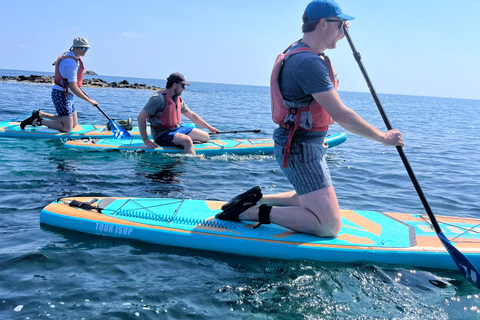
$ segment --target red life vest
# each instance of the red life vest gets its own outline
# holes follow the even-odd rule
[[[334,123],[334,121],[322,106],[314,99],[309,106],[296,108],[292,107],[286,107],[281,93],[278,78],[285,60],[290,56],[299,52],[306,51],[315,52],[309,48],[305,47],[298,48],[286,53],[291,46],[278,55],[272,71],[270,84],[271,92],[271,108],[273,121],[281,127],[289,130],[289,135],[285,146],[283,163],[282,166],[286,169],[288,157],[290,150],[291,141],[296,130],[324,131],[328,130],[328,126]],[[302,112],[310,112],[312,116],[312,127],[307,129],[300,126]],[[338,82],[335,78],[333,67],[328,57],[324,56],[325,61],[328,68],[330,79],[336,91]],[[295,121],[286,120],[289,114],[295,115]]]
[[[173,129],[177,127],[181,122],[181,104],[183,100],[178,96],[176,97],[175,102],[164,92],[162,92],[165,99],[165,108],[159,116],[154,117],[159,120],[161,124],[155,125],[151,124],[153,130],[157,131],[164,130]]]
[[[66,52],[58,57],[55,63],[55,73],[54,80],[55,84],[56,84],[64,88],[68,94],[68,79],[63,77],[60,73],[59,70],[59,65],[62,59],[69,58],[74,60],[79,63],[79,68],[77,72],[77,86],[80,87],[83,85],[83,79],[85,71],[85,68],[83,62],[79,56],[79,58],[73,57],[75,56],[66,55]]]

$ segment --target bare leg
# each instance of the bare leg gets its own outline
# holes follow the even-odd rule
[[[271,222],[299,232],[311,234],[322,237],[333,237],[337,235],[341,227],[341,217],[338,203],[335,192],[333,187],[327,187],[298,197],[295,192],[290,192],[274,195],[264,196],[260,202],[271,204],[286,204],[291,203],[290,206],[277,207],[273,207],[270,214],[270,220]],[[258,214],[259,210],[258,205],[248,209],[239,216],[239,220],[258,221]],[[291,205],[298,201],[301,205]]]
[[[76,126],[77,122],[77,115],[76,110],[71,116],[61,117],[51,115],[51,119],[46,117],[47,118],[42,120],[42,125],[44,125],[52,129],[58,130],[58,131],[66,133],[69,132]]]
[[[183,147],[185,153],[189,154],[196,155],[195,151],[193,147],[193,142],[191,138],[187,135],[180,133],[176,133],[173,138],[172,142],[176,145]]]
[[[202,130],[195,128],[187,135],[194,141],[199,141],[203,143],[208,142],[210,139],[210,137],[208,133]]]
[[[267,195],[263,195],[261,199],[257,202],[258,205],[265,204],[266,204],[270,206],[302,206],[298,196],[297,195],[295,190],[290,191],[282,193]]]
[[[40,118],[45,119],[51,120],[63,124],[66,122],[69,122],[68,120],[66,121],[62,118],[69,118],[67,117],[60,117],[57,115],[55,115],[47,113],[40,111],[39,114]],[[78,118],[77,113],[75,110],[72,115],[73,119],[72,130],[75,126],[76,127],[78,123]],[[55,124],[51,124],[51,122],[46,122],[54,126],[55,126]],[[43,120],[42,123],[42,124],[46,125]],[[71,130],[71,129],[69,130],[70,132]],[[54,127],[49,127],[52,128]]]
[[[39,114],[39,116],[43,119],[47,119],[57,121],[59,122],[61,117],[60,117],[56,115],[51,114],[40,111]]]

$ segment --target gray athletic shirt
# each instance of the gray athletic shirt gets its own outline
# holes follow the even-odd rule
[[[279,84],[282,95],[285,100],[296,102],[310,103],[314,100],[312,94],[320,92],[331,91],[334,87],[330,79],[328,69],[325,61],[313,52],[307,51],[303,51],[288,57],[284,63],[281,74]],[[294,136],[294,142],[299,143],[319,139],[323,139],[327,132],[309,131],[305,131],[297,130]],[[285,144],[288,134],[288,130],[281,128],[277,128],[274,132],[274,139],[281,144]],[[297,42],[289,48],[288,52],[301,47],[310,47],[306,44],[301,42]]]
[[[166,102],[165,104],[165,99],[161,91],[158,91],[149,99],[143,109],[149,114],[149,121],[151,125],[159,125],[161,124],[160,120],[155,117],[157,116],[161,116],[161,114],[165,108]],[[151,128],[153,140],[155,140],[164,133],[169,130],[156,131]],[[181,112],[182,114],[186,112],[191,111],[182,99],[181,106]],[[176,99],[171,99],[174,100]]]

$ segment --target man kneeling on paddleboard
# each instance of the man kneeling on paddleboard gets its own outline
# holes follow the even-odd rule
[[[94,106],[99,105],[96,101],[89,98],[80,88],[82,85],[85,68],[81,59],[87,52],[90,47],[87,39],[80,37],[76,37],[73,41],[70,51],[59,56],[55,63],[55,74],[54,78],[55,84],[52,88],[52,99],[58,116],[38,111],[33,111],[32,116],[21,122],[20,126],[22,130],[28,125],[38,126],[43,125],[61,132],[70,132],[73,128],[77,126],[77,114],[74,102],[74,95]]]
[[[183,147],[185,153],[196,155],[193,145],[193,141],[198,141],[203,143],[208,142],[210,138],[208,133],[199,129],[180,125],[181,121],[181,115],[183,114],[195,124],[208,129],[212,134],[217,134],[218,130],[211,126],[200,117],[189,109],[184,101],[180,97],[186,86],[190,85],[182,74],[177,72],[172,74],[167,78],[166,89],[155,93],[148,101],[138,116],[138,127],[143,141],[146,146],[151,149],[161,146],[169,146],[173,147],[178,146]],[[146,128],[146,121],[150,122],[152,136],[154,141],[149,140]]]
[[[241,220],[258,221],[262,224],[274,223],[299,232],[311,234],[322,237],[335,237],[341,229],[341,218],[339,206],[324,155],[325,150],[322,145],[329,126],[335,122],[351,132],[389,146],[404,146],[401,133],[396,129],[383,132],[369,124],[352,110],[345,106],[338,95],[336,89],[338,82],[335,71],[324,51],[335,48],[338,41],[345,36],[343,28],[349,26],[347,21],[355,19],[343,13],[338,4],[331,0],[315,0],[307,6],[303,16],[303,38],[289,46],[276,60],[271,78],[272,114],[273,119],[279,126],[274,132],[274,153],[278,163],[295,190],[290,192],[263,196],[260,187],[255,187],[234,198],[222,207],[223,211],[215,216],[219,219],[235,221]]]

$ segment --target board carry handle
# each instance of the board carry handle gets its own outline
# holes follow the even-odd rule
[[[472,263],[457,249],[453,245],[444,234],[429,204],[417,179],[402,147],[396,146],[398,152],[413,184],[437,235],[440,240],[453,259],[463,276],[480,290],[480,273]],[[362,73],[373,98],[388,130],[393,130],[392,126],[382,105],[365,68],[361,59],[361,55],[356,49],[350,36],[347,27],[343,26],[344,32],[355,59]]]

